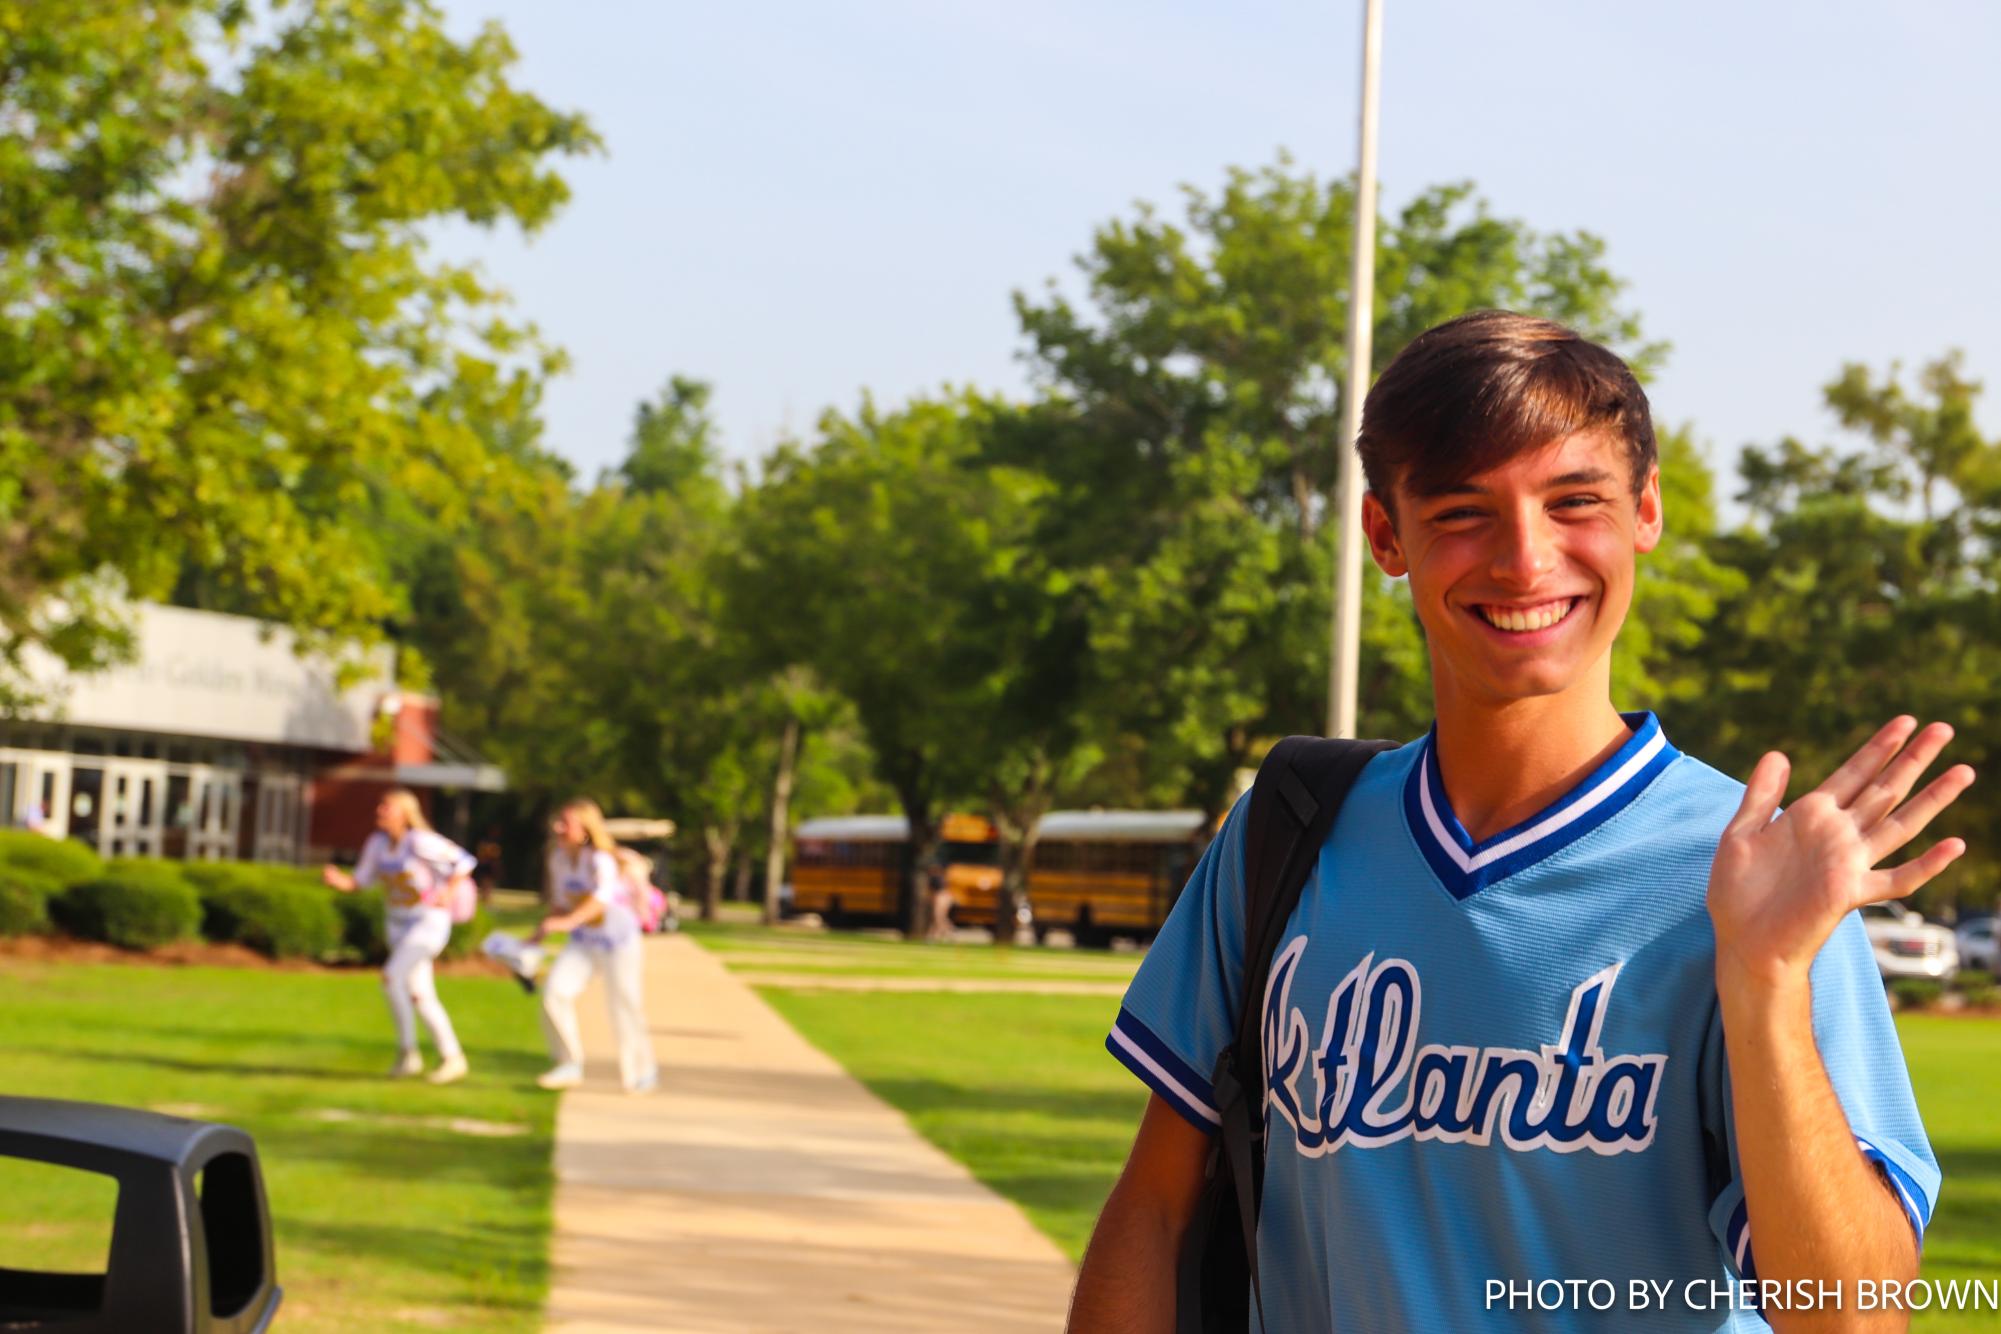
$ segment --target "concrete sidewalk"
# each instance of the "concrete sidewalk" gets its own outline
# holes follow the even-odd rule
[[[595,984],[581,1004],[585,1041],[593,1056],[585,1088],[564,1094],[557,1122],[554,1269],[547,1327],[557,1331],[745,1331],[828,1334],[850,1331],[1045,1331],[1061,1329],[1073,1274],[1064,1256],[1015,1209],[918,1136],[904,1119],[801,1038],[715,958],[684,937],[648,940],[647,1006],[662,1069],[660,1092],[630,1099],[619,1092],[608,1026]]]

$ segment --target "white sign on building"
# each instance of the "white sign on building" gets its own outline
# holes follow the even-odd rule
[[[76,725],[250,742],[277,743],[357,753],[370,750],[370,730],[379,699],[394,686],[393,651],[385,647],[368,654],[360,679],[342,688],[334,664],[323,657],[298,657],[291,632],[257,619],[148,604],[133,609],[137,656],[129,663],[89,675],[70,675],[47,659],[34,667],[36,682],[51,693],[50,719]]]

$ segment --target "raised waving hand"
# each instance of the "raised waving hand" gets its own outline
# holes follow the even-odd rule
[[[1935,877],[1966,850],[1963,840],[1948,837],[1898,865],[1881,865],[1911,842],[1973,782],[1974,771],[1964,764],[1952,766],[1911,797],[1911,790],[1954,735],[1947,724],[1933,723],[1920,730],[1914,718],[1901,716],[1889,722],[1820,785],[1778,813],[1792,768],[1783,753],[1767,752],[1753,769],[1741,805],[1719,842],[1710,877],[1707,902],[1716,932],[1719,964],[1768,981],[1805,971],[1843,916],[1864,904],[1905,897]]]

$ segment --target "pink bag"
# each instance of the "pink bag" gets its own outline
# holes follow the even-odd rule
[[[664,891],[649,883],[638,885],[630,885],[630,895],[643,932],[651,934],[658,931],[667,907],[667,897]]]
[[[479,906],[477,886],[470,875],[461,875],[448,882],[444,890],[444,906],[448,909],[451,922],[456,925],[470,922],[476,914]]]

